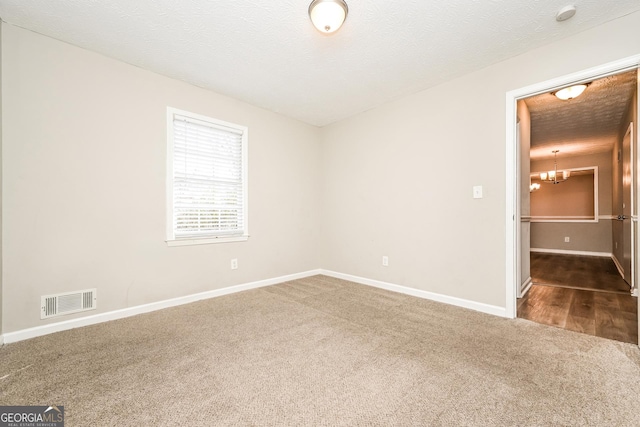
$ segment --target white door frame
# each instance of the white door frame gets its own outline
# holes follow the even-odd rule
[[[625,234],[623,224],[623,239],[629,237],[629,249],[630,263],[629,280],[628,284],[630,285],[632,294],[636,296],[635,267],[635,252],[636,242],[635,236],[638,217],[635,202],[634,188],[640,188],[637,184],[635,177],[638,173],[637,166],[634,162],[635,154],[634,124],[637,118],[635,118],[629,125],[623,137],[621,148],[623,153],[622,158],[624,164],[624,140],[629,134],[629,159],[631,182],[630,197],[629,201],[630,205],[630,236],[624,236]],[[627,249],[625,244],[623,247],[623,259],[622,263],[624,271],[626,265],[624,253]],[[623,186],[623,193],[622,197],[624,202],[624,183]],[[624,165],[623,167],[623,177],[624,175]],[[623,276],[625,282],[627,278]],[[624,208],[623,213],[624,216]]]
[[[519,270],[518,259],[520,236],[520,227],[519,208],[520,202],[517,185],[521,167],[517,161],[519,148],[516,143],[516,104],[518,100],[543,93],[551,92],[563,87],[574,84],[587,82],[611,75],[640,68],[640,55],[633,56],[574,73],[506,92],[506,214],[505,218],[506,230],[505,236],[506,270],[505,280],[506,286],[506,318],[516,318],[516,291],[520,278],[516,277]]]

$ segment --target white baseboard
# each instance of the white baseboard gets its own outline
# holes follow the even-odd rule
[[[568,250],[555,249],[537,248],[530,248],[530,252],[545,253],[561,254],[576,255],[590,256],[605,257],[611,257],[613,253],[601,252],[582,251]]]
[[[317,269],[305,272],[288,275],[204,292],[147,304],[49,324],[7,333],[0,335],[0,345],[12,343],[53,333],[128,317],[203,300],[230,294],[321,274],[387,290],[473,310],[506,318],[506,309],[501,307],[403,286],[322,269]]]
[[[521,298],[525,296],[526,294],[530,289],[533,283],[532,280],[532,278],[530,276],[522,283],[521,288]]]
[[[218,297],[243,291],[262,287],[321,274],[321,269],[299,273],[232,286],[162,301],[117,310],[45,325],[7,333],[0,335],[0,345],[3,341],[7,344],[57,332],[133,316],[154,311],[186,304],[206,299]]]
[[[618,271],[622,278],[624,278],[624,270],[621,264],[615,256],[616,255],[612,254],[611,257]]]
[[[323,269],[321,274],[366,285],[384,289],[391,291],[448,304],[502,317],[507,317],[506,308],[445,295],[403,286],[371,279],[364,278]]]

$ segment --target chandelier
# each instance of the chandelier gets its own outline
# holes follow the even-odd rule
[[[558,184],[563,182],[567,180],[570,176],[570,171],[566,170],[559,171],[563,178],[559,179],[559,175],[557,165],[557,154],[560,150],[553,150],[552,152],[554,155],[554,170],[546,172],[540,172],[540,182],[548,184]]]

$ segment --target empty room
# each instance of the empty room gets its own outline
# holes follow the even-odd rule
[[[447,1],[318,0],[273,2],[190,0],[160,1],[0,0],[0,425],[95,426],[132,425],[440,425],[445,426],[640,425],[640,412],[631,402],[640,392],[640,351],[637,340],[637,312],[638,255],[638,68],[640,64],[640,4],[637,0]],[[538,282],[538,248],[559,256],[558,250],[592,251],[619,267],[627,305],[609,314],[634,330],[621,339],[554,322],[541,322],[522,314],[536,312],[530,300],[551,284]],[[620,74],[628,77],[629,94],[613,139],[596,154],[606,160],[572,164],[568,141],[551,138],[540,145],[535,133],[537,109],[529,100],[583,87],[585,100],[594,96],[599,83]],[[563,169],[580,169],[563,185],[586,181],[591,195],[580,212],[568,212],[575,203],[562,195],[551,202],[551,215],[531,205],[545,193],[530,193],[531,174],[559,177]],[[578,216],[583,223],[554,229],[543,221],[549,216]],[[567,232],[568,227],[606,231],[597,249],[586,248],[593,235]],[[573,269],[565,275],[583,292],[592,278]],[[579,122],[596,133],[588,107]],[[550,307],[572,306],[562,291]],[[575,94],[560,102],[569,107],[583,102]],[[577,308],[587,313],[600,293]],[[534,147],[543,145],[548,152],[535,159]],[[548,153],[558,149],[557,168]]]

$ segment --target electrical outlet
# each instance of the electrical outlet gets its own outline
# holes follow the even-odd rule
[[[388,256],[382,256],[382,264],[383,266],[387,266],[389,265],[389,261]]]
[[[231,262],[231,269],[233,270],[238,269],[238,260],[236,259],[232,259]]]
[[[565,243],[569,243],[570,241],[570,237],[565,237],[564,240]]]
[[[615,247],[617,250],[618,246],[618,242],[615,242]]]

